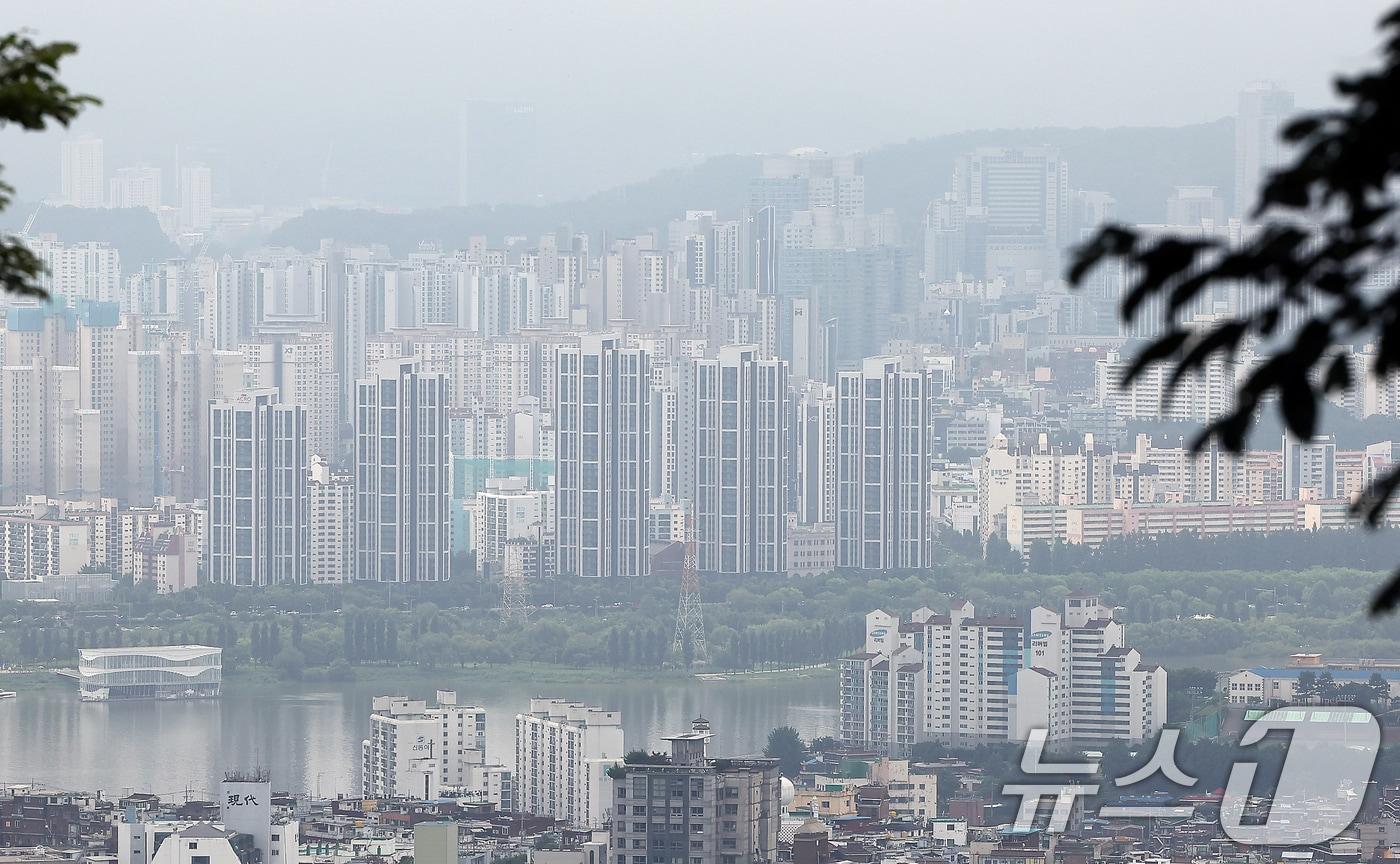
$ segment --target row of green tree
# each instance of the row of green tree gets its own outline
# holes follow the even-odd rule
[[[0,662],[71,662],[76,647],[201,641],[226,647],[226,662],[259,664],[319,668],[401,663],[437,667],[534,662],[633,670],[654,670],[670,662],[678,580],[666,577],[591,580],[547,579],[530,583],[530,613],[525,625],[504,624],[499,613],[500,583],[472,575],[437,585],[280,586],[254,590],[208,585],[171,595],[156,595],[149,585],[120,586],[109,604],[55,607],[0,601]],[[1129,623],[1129,640],[1152,662],[1203,664],[1219,667],[1278,661],[1300,649],[1344,656],[1400,657],[1400,616],[1370,618],[1363,611],[1375,583],[1375,572],[1334,567],[1221,570],[1189,569],[1048,573],[1022,567],[999,569],[945,547],[929,569],[875,572],[838,571],[797,580],[757,576],[706,576],[702,586],[710,668],[736,670],[823,663],[861,646],[865,613],[877,608],[903,615],[922,606],[944,611],[953,597],[970,599],[981,614],[1017,614],[1037,605],[1056,607],[1069,592],[1095,591]],[[1345,543],[1342,535],[1321,535],[1315,542]],[[1257,538],[1237,538],[1249,550]]]

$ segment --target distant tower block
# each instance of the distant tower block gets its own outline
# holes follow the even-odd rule
[[[693,517],[687,517],[687,523],[682,582],[679,599],[672,653],[677,663],[683,665],[703,664],[707,662],[707,649],[703,616]]]
[[[527,540],[511,540],[503,546],[502,609],[502,619],[506,624],[523,625],[528,617],[528,594],[526,580],[526,555],[532,550]]]

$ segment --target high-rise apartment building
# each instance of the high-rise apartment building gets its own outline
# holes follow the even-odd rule
[[[283,402],[299,404],[308,411],[308,444],[311,453],[329,457],[338,456],[339,430],[337,397],[339,386],[334,364],[333,334],[329,329],[312,325],[300,327],[296,332],[266,328],[258,340],[240,346],[245,359],[245,375],[250,386],[278,388]]]
[[[456,691],[438,690],[434,703],[397,696],[381,696],[373,698],[369,737],[362,742],[362,791],[365,796],[407,796],[422,800],[437,798],[442,787],[462,787],[472,785],[473,774],[485,764],[487,716],[482,708],[458,704]]]
[[[384,309],[386,274],[397,266],[392,262],[365,260],[347,260],[345,264],[343,300],[340,304],[342,315],[334,329],[337,340],[336,372],[340,377],[344,399],[344,420],[354,421],[350,411],[355,403],[355,383],[370,372],[372,366],[367,362],[369,341],[384,330],[385,313]]]
[[[1025,741],[1032,729],[1047,729],[1050,741],[1140,741],[1152,738],[1165,724],[1166,671],[1143,661],[1139,653],[1127,645],[1125,627],[1096,596],[1076,594],[1065,599],[1063,614],[1039,606],[1024,615],[1000,616],[978,615],[971,602],[956,600],[945,615],[921,607],[906,622],[880,609],[867,614],[865,651],[840,660],[840,735],[849,745],[905,755],[917,741],[938,740],[963,746],[1002,741]]]
[[[325,458],[312,454],[308,487],[309,559],[308,571],[311,584],[340,584],[350,580],[354,564],[353,548],[355,527],[354,512],[355,498],[353,481],[350,476],[334,474]]]
[[[486,488],[477,494],[473,529],[473,537],[477,568],[481,569],[489,565],[500,566],[503,562],[508,544],[517,541],[526,541],[537,544],[550,537],[553,529],[553,494],[548,491],[528,489],[527,479],[523,477],[486,478]]]
[[[356,382],[354,471],[355,493],[355,578],[383,582],[441,581],[449,578],[450,549],[448,388],[445,376],[420,372],[414,359],[393,358],[381,361],[374,377]]]
[[[859,371],[839,372],[836,387],[837,413],[836,510],[838,566],[865,569],[919,568],[927,565],[930,503],[928,477],[933,379],[927,370],[905,370],[896,357],[866,357]]]
[[[1288,154],[1287,146],[1279,137],[1280,130],[1294,112],[1294,94],[1272,82],[1254,82],[1240,93],[1235,128],[1234,214],[1241,218],[1248,218],[1257,202],[1261,184],[1266,179],[1269,172],[1283,164]]]
[[[1318,436],[1310,441],[1301,441],[1286,432],[1282,440],[1283,466],[1283,498],[1287,500],[1297,500],[1301,498],[1328,500],[1338,497],[1339,488],[1336,463],[1336,441],[1333,435]]]
[[[77,362],[79,383],[78,410],[97,412],[98,432],[97,450],[100,488],[104,496],[119,497],[122,491],[116,488],[118,447],[116,413],[118,409],[116,376],[119,370],[117,358],[126,356],[128,331],[120,327],[119,310],[115,302],[81,302],[77,303]]]
[[[516,802],[522,812],[551,816],[577,828],[603,829],[608,826],[613,810],[612,781],[606,772],[625,755],[620,713],[566,700],[531,698],[528,713],[517,714],[515,720],[515,776]]]
[[[1011,448],[1004,434],[996,434],[975,468],[979,512],[978,523],[983,540],[995,533],[1007,537],[1007,508],[1014,505],[1076,505],[1113,504],[1117,456],[1111,449],[1096,446],[1093,435],[1085,435],[1079,448],[1050,446],[1047,435],[1040,435],[1034,447]]]
[[[307,472],[308,467],[306,410],[300,406],[279,403],[276,390],[248,391],[234,400],[213,403],[209,409],[209,461],[208,580],[215,583],[259,587],[282,584],[304,584],[308,579],[310,562]]]
[[[925,698],[925,670],[921,653],[911,645],[899,644],[899,621],[880,609],[867,614],[867,643],[865,650],[838,660],[840,740],[886,753],[907,754],[921,737]]]
[[[1126,644],[1126,625],[1113,619],[1113,610],[1093,594],[1071,594],[1064,602],[1063,615],[1042,606],[1031,610],[1025,648],[1028,661],[1016,673],[1013,740],[1025,740],[1031,729],[1048,729],[1048,741],[1148,740],[1157,734],[1165,724],[1167,672],[1160,666],[1144,663],[1139,652]]]
[[[798,394],[795,410],[796,477],[798,521],[804,524],[834,523],[836,516],[837,412],[834,386],[822,383],[811,383]]]
[[[45,265],[45,272],[40,275],[38,283],[49,295],[59,295],[73,301],[85,300],[116,301],[121,293],[121,266],[119,251],[105,242],[64,243],[50,237],[26,238],[26,244]]]
[[[693,361],[694,424],[693,461],[678,470],[693,471],[695,535],[699,568],[703,571],[726,573],[777,573],[785,571],[785,504],[787,462],[784,452],[788,422],[787,362],[762,359],[755,345],[729,345],[721,347],[717,358]]]
[[[556,530],[560,574],[590,577],[647,575],[650,571],[647,516],[650,462],[650,371],[647,351],[623,347],[618,337],[586,334],[576,346],[559,350],[556,422]]]
[[[213,189],[212,172],[208,165],[201,163],[188,163],[180,167],[180,226],[182,230],[190,232],[206,232],[212,224]]]
[[[105,175],[103,155],[103,143],[100,138],[84,137],[62,141],[61,146],[61,187],[63,200],[67,205],[83,208],[100,208],[106,204]]]
[[[131,208],[140,208],[155,212],[159,210],[162,202],[161,191],[161,172],[159,168],[146,164],[118,168],[108,186],[108,206],[116,209]]]

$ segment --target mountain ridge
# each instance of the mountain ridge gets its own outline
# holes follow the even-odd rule
[[[1118,217],[1126,221],[1158,221],[1164,217],[1166,197],[1176,185],[1217,185],[1228,202],[1233,193],[1233,118],[1175,127],[1055,127],[978,130],[919,139],[864,152],[867,212],[894,209],[908,238],[921,219],[928,202],[948,191],[955,156],[979,146],[1055,146],[1069,164],[1071,188],[1110,192],[1119,201]],[[662,227],[688,209],[712,209],[731,219],[747,201],[748,181],[760,173],[762,154],[716,156],[692,167],[670,169],[645,180],[605,190],[575,201],[541,206],[449,207],[390,214],[367,210],[312,210],[282,225],[266,239],[274,245],[313,251],[324,237],[348,243],[386,242],[396,255],[411,251],[423,240],[449,248],[461,247],[469,235],[482,234],[495,238],[510,234],[536,235],[563,226],[621,236]]]

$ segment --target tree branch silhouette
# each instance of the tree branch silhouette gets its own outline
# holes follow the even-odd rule
[[[1160,302],[1166,331],[1138,353],[1123,380],[1124,387],[1156,363],[1174,363],[1168,390],[1216,356],[1231,362],[1245,345],[1257,346],[1265,359],[1237,385],[1234,408],[1208,422],[1191,444],[1196,452],[1213,440],[1238,454],[1261,406],[1275,400],[1287,430],[1304,441],[1315,435],[1321,399],[1352,386],[1350,368],[1336,346],[1366,340],[1378,345],[1370,373],[1380,378],[1400,368],[1400,283],[1395,279],[1397,242],[1396,197],[1400,176],[1400,10],[1399,6],[1382,18],[1383,62],[1380,68],[1335,82],[1343,107],[1305,115],[1283,127],[1281,138],[1294,146],[1293,161],[1268,176],[1252,216],[1253,231],[1235,247],[1213,238],[1146,237],[1128,225],[1108,225],[1075,250],[1068,277],[1077,287],[1099,263],[1120,260],[1129,278],[1119,316],[1131,323],[1149,301]],[[1181,322],[1180,312],[1213,286],[1256,288],[1262,303],[1200,327]],[[1374,529],[1400,484],[1399,465],[1374,482],[1350,507]],[[1400,606],[1400,574],[1398,570],[1372,599],[1373,615]],[[1286,333],[1282,325],[1289,314],[1301,316],[1301,325]],[[1390,282],[1380,291],[1369,287],[1382,279]]]
[[[58,78],[59,66],[63,59],[77,51],[77,45],[67,42],[36,43],[23,31],[0,36],[0,129],[13,124],[27,131],[40,131],[47,128],[50,122],[67,127],[86,106],[101,104],[94,96],[72,93]],[[24,244],[12,237],[0,237],[0,291],[43,298],[46,294],[37,281],[44,271],[43,262]],[[0,212],[12,203],[14,191],[12,186],[0,179]]]

